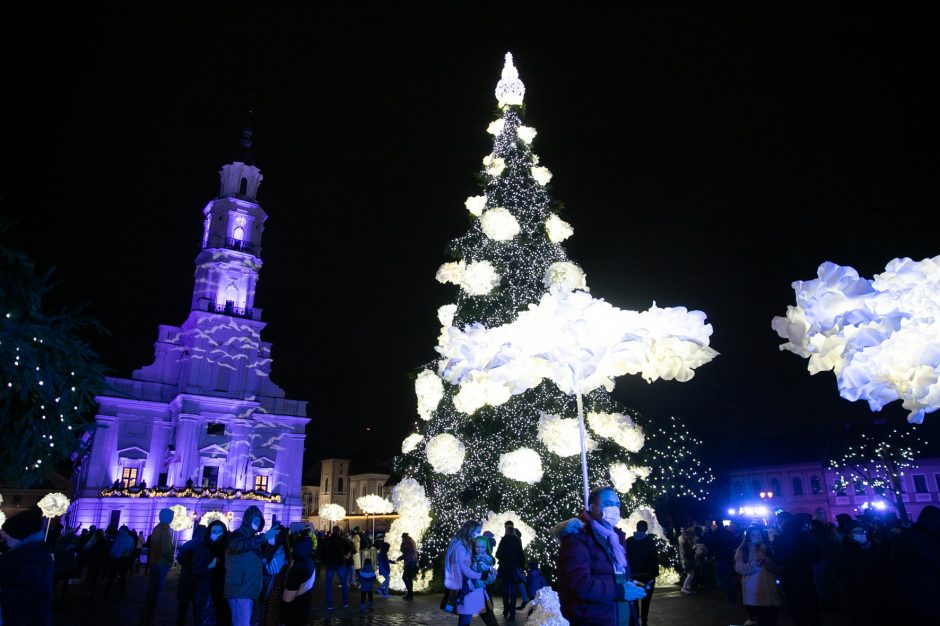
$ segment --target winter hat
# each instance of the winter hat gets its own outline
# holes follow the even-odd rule
[[[42,530],[42,513],[38,508],[34,507],[23,511],[12,516],[6,520],[2,527],[3,531],[15,539],[22,540]]]
[[[163,508],[159,513],[159,521],[162,523],[169,524],[174,518],[174,511],[168,508]]]

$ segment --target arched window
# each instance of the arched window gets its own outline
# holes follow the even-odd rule
[[[822,493],[823,489],[821,481],[819,475],[812,475],[811,478],[811,490],[814,495],[818,495]]]
[[[227,286],[225,290],[225,299],[226,305],[234,307],[236,305],[238,298],[238,290],[236,286],[232,283]]]
[[[240,182],[239,195],[247,195],[247,187],[248,183],[247,178],[243,177]]]
[[[337,480],[337,493],[343,493],[343,477],[338,477]]]
[[[753,481],[752,479],[752,487],[753,495],[756,495],[760,493],[762,489],[761,487],[761,483],[758,479],[754,479]]]
[[[794,496],[803,496],[803,490],[802,481],[800,477],[793,477],[791,482],[792,484],[792,492]]]
[[[244,241],[244,229],[242,226],[238,226],[233,229],[233,238],[237,241]]]
[[[775,496],[782,496],[781,485],[780,480],[776,478],[771,478],[771,490]]]
[[[326,494],[330,492],[330,481],[329,477],[325,477],[325,486],[324,490]]]

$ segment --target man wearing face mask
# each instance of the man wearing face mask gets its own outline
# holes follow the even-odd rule
[[[563,616],[575,626],[637,626],[637,601],[646,595],[643,586],[632,582],[630,568],[627,559],[624,533],[616,527],[620,519],[620,501],[616,491],[610,486],[596,487],[590,494],[587,509],[578,517],[556,525],[553,532],[561,544],[558,562],[559,592]]]
[[[263,534],[258,534],[264,526],[264,519],[260,510],[255,506],[250,506],[245,511],[240,528],[231,534],[225,553],[225,565],[226,569],[224,594],[231,609],[233,626],[250,626],[254,604],[260,595],[262,584],[262,546],[276,536],[278,529],[276,525]]]

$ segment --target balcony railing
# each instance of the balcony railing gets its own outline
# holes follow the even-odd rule
[[[253,319],[254,311],[250,308],[236,307],[230,303],[220,304],[209,302],[208,304],[207,311],[227,315],[234,317],[249,319]]]
[[[230,237],[226,237],[225,242],[225,247],[228,249],[250,254],[254,254],[255,247],[252,243]]]

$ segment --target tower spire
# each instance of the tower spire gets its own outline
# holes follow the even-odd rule
[[[513,63],[513,58],[511,53],[507,52],[505,56],[505,62],[502,71],[501,78],[496,87],[495,93],[498,103],[501,108],[511,105],[522,105],[525,91],[524,85],[519,78],[519,73]]]
[[[247,113],[238,148],[233,158],[233,162],[240,162],[249,165],[255,165],[252,149],[253,141],[254,112],[256,97],[256,93],[252,92],[248,94],[246,101]]]

